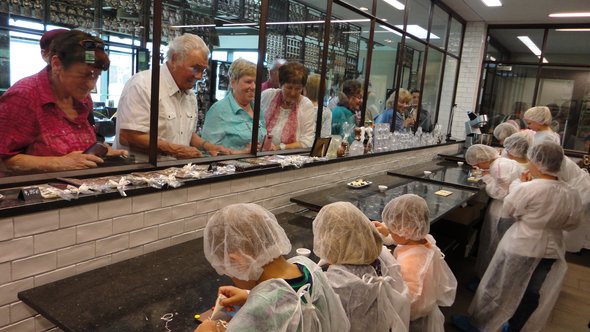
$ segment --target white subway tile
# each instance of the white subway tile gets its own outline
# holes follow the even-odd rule
[[[58,230],[36,235],[34,237],[34,249],[36,254],[70,246],[76,244],[76,228],[74,227],[67,228]]]
[[[217,198],[218,202],[218,209],[221,209],[229,205],[237,203],[246,203],[251,202],[252,198],[247,196],[248,195],[244,195],[244,192],[240,192],[222,196]]]
[[[12,280],[11,275],[11,262],[8,262],[0,264],[0,284],[3,284],[11,281]]]
[[[196,216],[185,219],[184,230],[185,232],[197,230],[205,227],[207,223],[207,216],[203,215],[199,215],[201,216]]]
[[[148,227],[166,222],[173,220],[172,215],[172,207],[167,207],[165,208],[152,210],[144,212],[144,226]]]
[[[56,210],[41,212],[19,216],[14,218],[14,236],[18,237],[35,234],[57,229],[59,228],[59,211]]]
[[[96,256],[101,256],[109,254],[115,252],[124,250],[129,248],[129,233],[121,234],[97,240],[96,243]]]
[[[121,233],[142,228],[144,223],[144,213],[137,213],[113,218],[112,223],[113,221],[113,234]]]
[[[241,192],[250,189],[250,179],[249,177],[245,177],[243,178],[236,179],[230,181],[230,188],[231,192],[235,193],[236,192]]]
[[[35,330],[35,325],[34,318],[32,317],[30,318],[22,321],[0,328],[0,332],[34,332]]]
[[[4,306],[1,306],[0,309],[0,327],[7,325],[10,323],[10,306],[8,305]]]
[[[50,252],[42,254],[25,258],[20,260],[16,260],[12,262],[12,276],[13,280],[16,280],[32,276],[52,270],[57,267],[57,252]]]
[[[230,181],[224,181],[222,182],[218,182],[210,184],[210,190],[209,197],[213,197],[225,195],[230,193],[231,188],[230,187]]]
[[[41,274],[34,277],[34,283],[36,287],[67,278],[75,275],[77,270],[75,265],[65,267],[50,271],[46,273]]]
[[[66,227],[71,226],[78,225],[98,220],[98,204],[87,204],[61,209],[59,210],[60,220],[60,227]]]
[[[203,231],[202,229],[197,231],[193,231],[176,236],[171,239],[171,245],[174,245],[182,243],[202,237],[202,233]]]
[[[91,259],[95,257],[95,241],[86,243],[59,250],[57,252],[57,257],[58,267],[62,267],[78,263],[87,260]]]
[[[203,199],[210,197],[210,186],[211,185],[207,184],[206,185],[202,185],[191,187],[187,189],[187,201],[195,201]]]
[[[171,240],[170,238],[166,238],[157,241],[148,243],[143,246],[144,249],[144,253],[147,253],[159,250],[170,246]]]
[[[55,327],[51,322],[42,316],[38,315],[34,317],[35,321],[35,332],[41,332],[46,331]],[[57,328],[56,327],[56,332],[57,332]]]
[[[250,189],[260,188],[261,187],[265,187],[266,185],[266,176],[264,175],[260,175],[258,176],[250,177]]]
[[[158,227],[155,226],[147,228],[141,230],[130,232],[130,248],[131,248],[151,242],[158,240]]]
[[[98,204],[98,219],[105,219],[124,215],[132,213],[132,198],[118,198],[120,199],[103,202]]]
[[[158,238],[160,239],[167,238],[183,233],[184,229],[185,220],[183,219],[159,225],[158,232]]]
[[[36,311],[31,308],[21,301],[17,301],[17,302],[10,304],[10,323],[14,323],[35,315]]]
[[[106,220],[100,221],[84,225],[77,226],[77,243],[81,243],[98,239],[106,237],[112,235],[112,222],[111,218]]]
[[[132,197],[132,213],[140,212],[160,208],[162,203],[162,194],[159,192],[155,193],[143,195]]]
[[[183,188],[179,189],[167,190],[162,193],[162,207],[170,206],[180,204],[187,202],[187,194],[188,190],[186,188]]]
[[[14,234],[13,219],[11,218],[2,218],[4,219],[0,219],[0,241],[8,240],[13,238]]]
[[[191,203],[187,203],[178,205],[172,207],[172,216],[173,220],[189,217],[195,215],[195,212],[197,204],[196,202],[189,202]]]
[[[0,306],[2,306],[13,302],[18,301],[17,294],[18,292],[29,289],[34,287],[33,278],[26,278],[9,283],[0,285]]]
[[[111,263],[114,264],[131,258],[139,256],[143,254],[143,246],[140,246],[133,248],[114,253],[112,255]]]
[[[0,263],[6,262],[11,260],[20,258],[32,255],[34,252],[34,245],[33,236],[21,238],[0,242]]]
[[[219,199],[217,198],[211,198],[213,199],[208,199],[202,200],[197,202],[196,213],[200,214],[217,210],[219,207]]]
[[[91,260],[80,263],[76,265],[76,273],[79,274],[92,270],[109,265],[110,263],[111,265],[111,256],[105,256],[97,258]]]

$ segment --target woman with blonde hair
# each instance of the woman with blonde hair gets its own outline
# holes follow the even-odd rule
[[[395,131],[400,131],[405,128],[409,128],[415,123],[415,119],[411,116],[407,116],[407,111],[410,107],[412,96],[408,90],[401,88],[396,92],[392,93],[386,102],[386,110],[375,118],[375,123],[391,123],[393,119],[393,115],[395,110]],[[393,106],[397,95],[398,97],[396,107]]]
[[[317,120],[317,112],[319,108],[320,90],[320,82],[321,76],[318,74],[312,74],[308,76],[308,77],[305,89],[305,94],[311,101],[314,107],[315,115]],[[329,137],[331,134],[331,130],[332,114],[331,110],[326,107],[322,106],[322,118],[321,133],[321,137]]]

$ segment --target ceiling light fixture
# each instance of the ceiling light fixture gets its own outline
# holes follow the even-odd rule
[[[541,51],[535,43],[527,36],[518,36],[517,38],[524,44],[528,47],[531,52],[539,58],[540,58],[541,54]],[[547,59],[543,57],[543,63],[549,63]]]
[[[566,28],[562,29],[557,29],[554,31],[565,32],[590,32],[590,28]]]
[[[405,5],[400,2],[396,0],[382,0],[385,2],[390,5],[399,10],[404,10],[405,6]]]
[[[366,7],[360,7],[358,8],[362,11],[367,11],[370,10]]]
[[[500,0],[482,0],[482,1],[486,6],[491,7],[498,7],[502,6],[502,2],[501,4]]]
[[[562,13],[552,13],[548,15],[549,17],[558,18],[563,18],[582,17],[590,17],[590,12],[564,12]]]

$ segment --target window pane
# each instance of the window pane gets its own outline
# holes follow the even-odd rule
[[[439,7],[435,5],[434,8],[434,12],[431,29],[430,36],[430,43],[444,49],[446,39],[448,23],[449,14],[443,10]]]
[[[404,10],[406,6],[406,0],[377,0],[377,16],[392,25],[396,26],[400,26],[400,30],[403,28]]]
[[[590,31],[579,31],[568,29],[549,29],[546,47],[544,55],[549,64],[569,64],[590,65],[590,57],[588,56],[590,53]]]
[[[490,42],[501,54],[499,61],[512,62],[525,62],[538,63],[540,55],[544,34],[544,30],[540,29],[489,29]]]
[[[434,114],[437,108],[439,86],[442,74],[442,60],[443,56],[441,52],[432,48],[429,48],[423,89],[421,94],[414,93],[414,98],[421,98],[418,117],[419,124],[424,132],[428,132],[432,131],[434,124]]]
[[[445,64],[443,80],[440,103],[437,116],[435,122],[441,125],[442,130],[443,134],[447,132],[449,118],[453,103],[452,96],[453,98],[453,92],[455,88],[455,83],[456,73],[458,69],[458,59],[447,56]]]
[[[447,48],[448,52],[449,52],[457,56],[459,55],[462,38],[463,24],[454,18],[452,18],[451,23],[449,36],[449,40]]]
[[[538,95],[536,105],[544,105],[550,108],[553,118],[552,129],[560,134],[564,148],[568,149],[588,151],[588,147],[583,146],[590,134],[590,100],[589,96],[590,76],[590,69],[584,68],[543,67],[540,78]]]
[[[406,31],[414,36],[419,39],[426,41],[429,16],[429,13],[431,4],[430,0],[412,0],[409,5],[409,13],[408,24],[406,28]]]

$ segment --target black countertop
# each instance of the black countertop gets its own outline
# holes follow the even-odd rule
[[[198,324],[193,315],[206,311],[214,304],[219,286],[232,284],[228,277],[218,275],[205,258],[203,251],[203,238],[180,244],[68,278],[18,293],[18,298],[65,331],[167,331],[166,327],[172,331],[193,331]],[[277,217],[292,243],[292,252],[287,256],[292,257],[298,247],[313,248],[313,238],[310,219],[289,214],[282,214]],[[167,314],[172,314],[171,320],[167,322],[161,318]],[[312,252],[312,259],[317,260]]]
[[[449,186],[417,179],[388,175],[381,175],[365,178],[366,181],[372,181],[371,185],[362,189],[349,188],[346,184],[340,184],[328,189],[293,197],[291,201],[318,212],[324,205],[340,201],[350,202],[356,206],[372,220],[381,220],[381,213],[385,205],[394,198],[409,193],[423,197],[427,202],[430,212],[430,222],[433,223],[455,208],[466,202],[478,192],[476,188],[470,189]],[[450,196],[444,197],[433,194],[439,190],[445,190],[453,192]],[[389,188],[383,193],[379,191],[378,185],[384,185]]]
[[[468,189],[478,189],[483,188],[481,182],[471,182],[466,179],[471,176],[471,168],[468,164],[459,165],[453,161],[441,161],[437,163],[432,163],[432,162],[413,165],[412,166],[387,172],[388,174],[398,176],[422,180],[430,182],[453,186],[456,186]],[[425,176],[424,171],[429,171],[433,173]]]

